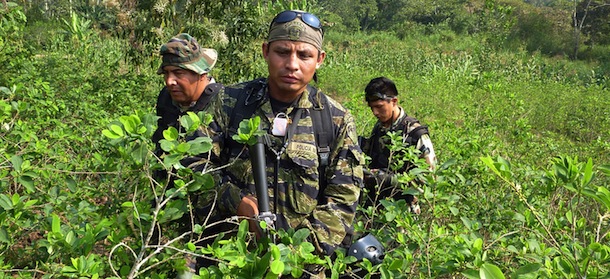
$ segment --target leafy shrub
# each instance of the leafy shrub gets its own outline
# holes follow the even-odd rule
[[[412,33],[399,39],[392,33],[340,33],[331,27],[326,34],[327,59],[319,72],[319,87],[349,108],[357,122],[358,135],[367,135],[375,121],[363,100],[363,89],[370,79],[384,74],[397,82],[403,108],[429,126],[441,165],[436,172],[405,173],[401,178],[405,183],[417,177],[425,182],[419,195],[424,213],[417,217],[407,214],[403,202],[387,200],[380,203],[377,212],[362,207],[358,232],[376,234],[388,247],[383,264],[357,263],[341,254],[323,264],[336,275],[360,270],[387,278],[505,276],[550,278],[608,276],[607,203],[609,136],[607,61],[569,61],[519,49],[500,48],[485,35],[459,36],[444,29],[427,37]],[[71,18],[66,8],[61,20],[50,18],[43,25],[22,15],[34,13],[9,2],[8,9],[1,9],[0,61],[4,67],[0,75],[0,249],[0,277],[23,278],[106,278],[136,276],[155,278],[171,277],[186,268],[190,254],[219,260],[223,264],[201,271],[213,277],[260,274],[299,273],[304,263],[321,260],[312,257],[307,243],[302,241],[307,232],[276,232],[279,242],[257,242],[237,220],[229,220],[235,230],[209,247],[198,244],[197,239],[217,237],[200,234],[204,226],[180,227],[175,220],[190,218],[189,195],[210,186],[210,177],[183,170],[179,174],[185,188],[172,188],[152,177],[152,171],[167,171],[180,155],[186,142],[166,143],[179,154],[169,159],[154,157],[148,134],[154,129],[153,105],[163,81],[155,74],[159,62],[156,52],[159,44],[180,29],[218,27],[205,40],[222,51],[216,75],[219,81],[234,81],[265,74],[265,64],[259,56],[261,39],[274,10],[289,7],[274,3],[257,6],[244,4],[248,11],[231,10],[220,4],[208,7],[217,14],[244,14],[240,22],[248,26],[243,41],[222,40],[221,31],[230,23],[213,20],[179,22],[160,31],[145,12],[131,14],[142,25],[127,33],[110,37],[108,30],[98,31],[94,17],[78,14]],[[161,230],[160,244],[146,240],[155,222]],[[497,17],[501,11],[496,4],[480,16]],[[484,24],[503,26],[505,17]],[[157,207],[151,200],[165,201],[165,207]],[[311,8],[312,2],[301,2],[299,7]],[[166,22],[175,23],[168,12]],[[205,120],[196,115],[192,122]],[[53,7],[58,13],[66,7]],[[204,140],[190,144],[206,145]]]

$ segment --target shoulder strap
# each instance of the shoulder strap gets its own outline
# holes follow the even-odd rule
[[[236,156],[242,148],[231,137],[238,132],[240,122],[244,119],[250,118],[254,113],[260,102],[264,96],[264,92],[261,90],[264,86],[266,82],[266,78],[260,78],[247,83],[243,88],[226,87],[225,92],[226,94],[236,99],[236,104],[232,107],[226,107],[224,108],[230,117],[228,127],[228,132],[225,136],[225,142],[228,146],[224,149],[229,154],[225,154],[224,159],[228,160]]]
[[[332,116],[326,95],[318,91],[313,87],[309,86],[310,92],[310,101],[314,106],[311,115],[315,138],[320,162],[320,166],[325,168],[329,163],[329,158],[331,149],[331,145],[334,141],[335,135],[332,123]]]
[[[404,121],[403,119],[404,128],[403,132],[408,134],[407,135],[407,143],[410,145],[416,145],[419,140],[424,134],[428,134],[429,133],[428,128],[427,126],[421,124],[413,129],[409,132],[407,133],[407,132],[407,129],[416,123],[419,124],[418,120],[412,117],[406,116]]]
[[[335,140],[335,132],[333,127],[331,109],[327,97],[323,93],[319,92],[313,87],[308,87],[310,94],[310,102],[314,105],[311,115],[314,133],[319,159],[318,173],[319,175],[319,191],[323,193],[327,185],[326,174],[326,170],[329,163],[329,159],[332,145]],[[318,195],[318,204],[324,204],[327,202],[323,195]]]
[[[265,83],[265,79],[261,78],[250,82],[243,87],[245,88],[234,88],[230,87],[225,90],[226,94],[236,99],[236,104],[231,108],[227,108],[230,116],[229,129],[232,132],[236,132],[239,127],[239,124],[243,119],[251,117],[260,102],[264,96],[264,92],[260,92]]]
[[[200,111],[206,108],[208,104],[213,97],[219,93],[224,86],[222,84],[218,83],[211,83],[207,85],[199,99],[197,101],[195,105],[191,110],[196,111]]]

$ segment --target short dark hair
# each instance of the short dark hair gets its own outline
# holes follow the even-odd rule
[[[395,83],[391,80],[385,77],[378,77],[371,80],[368,84],[365,89],[365,98],[367,102],[375,101],[381,99],[390,99],[398,96],[398,92]]]

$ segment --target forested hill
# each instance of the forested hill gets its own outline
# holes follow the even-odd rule
[[[259,246],[245,231],[211,247],[200,246],[198,241],[211,235],[200,234],[209,223],[196,224],[189,235],[174,220],[191,217],[189,194],[207,192],[214,188],[214,176],[182,170],[175,189],[151,174],[176,167],[181,157],[210,147],[203,142],[185,142],[184,135],[168,132],[166,137],[173,156],[155,157],[150,137],[155,127],[154,104],[164,81],[155,73],[159,64],[158,47],[178,32],[189,32],[204,46],[218,49],[219,61],[211,75],[226,84],[264,76],[267,70],[259,50],[273,16],[284,9],[300,9],[314,13],[323,20],[327,57],[319,71],[319,88],[344,104],[354,114],[359,135],[367,136],[375,120],[363,100],[363,89],[372,77],[387,76],[397,82],[402,107],[429,127],[440,168],[431,174],[424,166],[398,176],[406,191],[418,196],[422,213],[415,218],[402,201],[381,200],[376,208],[360,208],[355,224],[358,235],[372,233],[386,245],[386,256],[381,264],[361,263],[347,267],[349,260],[340,256],[324,263],[336,274],[347,274],[356,266],[382,278],[605,278],[609,277],[610,157],[610,1],[400,1],[394,0],[262,1],[156,0],[138,1],[26,0],[0,2],[0,215],[0,278],[173,278],[185,265],[185,258],[206,256],[220,262],[218,266],[201,271],[203,278],[277,278],[278,274],[298,276],[303,266],[316,260],[304,232],[279,232],[276,244]],[[192,128],[206,118],[193,115],[183,122]],[[154,199],[163,202],[163,207],[152,207]],[[419,189],[410,186],[412,181],[419,181]]]

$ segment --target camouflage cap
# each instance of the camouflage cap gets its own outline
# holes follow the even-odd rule
[[[165,44],[160,47],[160,54],[162,57],[162,63],[157,72],[157,74],[162,74],[164,66],[174,66],[193,71],[198,74],[208,73],[214,66],[217,60],[217,54],[216,50],[208,48],[201,48],[195,38],[190,35],[185,33],[181,33],[171,39]]]

